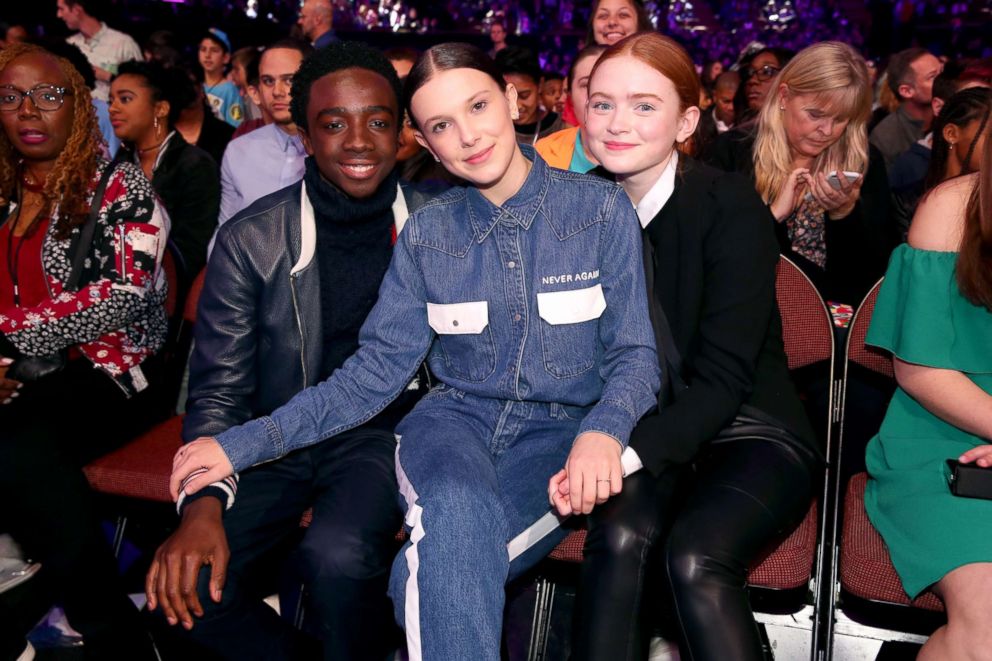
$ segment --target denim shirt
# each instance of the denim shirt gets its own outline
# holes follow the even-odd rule
[[[259,418],[224,432],[216,437],[236,470],[279,457],[365,423],[386,407],[406,386],[425,357],[440,383],[486,398],[554,403],[582,408],[571,413],[585,415],[579,431],[604,432],[625,447],[634,424],[655,404],[660,375],[644,285],[640,225],[625,191],[610,181],[550,168],[526,145],[523,152],[534,164],[520,191],[499,207],[490,202],[475,188],[455,188],[431,201],[411,216],[399,237],[376,304],[360,331],[360,349],[323,383],[304,390],[270,416]]]

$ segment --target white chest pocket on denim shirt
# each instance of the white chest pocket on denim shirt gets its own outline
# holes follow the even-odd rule
[[[427,303],[428,321],[431,328],[439,335],[448,334],[454,335],[475,334],[482,333],[488,325],[488,301],[483,301],[462,303],[444,304]]]
[[[541,324],[543,352],[546,370],[557,378],[571,377],[582,373],[593,367],[598,362],[601,351],[597,321],[607,307],[601,284],[597,284],[591,287],[575,290],[541,293],[537,294],[538,312],[544,323]]]
[[[606,303],[601,284],[595,286],[577,290],[543,293],[537,294],[538,309],[541,317],[550,324],[554,325],[580,323],[594,319],[598,319],[606,308]]]
[[[454,376],[469,381],[483,381],[495,372],[496,360],[495,344],[489,324],[487,301],[470,302],[446,304],[427,303],[427,313],[429,326],[437,333],[445,368]]]

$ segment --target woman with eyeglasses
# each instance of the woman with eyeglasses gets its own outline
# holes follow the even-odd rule
[[[713,163],[722,169],[748,174],[774,217],[781,250],[801,267],[828,301],[857,305],[884,270],[895,236],[889,213],[889,192],[883,163],[870,153],[866,128],[871,113],[872,94],[863,58],[849,46],[836,42],[823,42],[809,47],[797,54],[774,79],[754,126],[722,134],[715,146]]]
[[[0,532],[9,533],[42,568],[34,579],[0,595],[0,659],[16,658],[25,648],[25,635],[54,602],[61,604],[72,627],[83,634],[87,659],[156,659],[153,648],[138,614],[118,580],[115,560],[99,526],[82,466],[129,440],[151,422],[162,408],[156,354],[165,340],[167,322],[164,310],[166,283],[160,266],[169,224],[156,203],[155,192],[137,167],[126,162],[112,166],[99,158],[99,134],[88,88],[69,62],[33,45],[14,45],[0,52],[0,261],[0,498]]]
[[[110,86],[110,117],[114,131],[124,146],[117,159],[131,162],[140,167],[151,182],[169,214],[171,225],[170,235],[182,258],[185,284],[189,283],[206,264],[207,246],[217,226],[221,189],[217,165],[206,151],[188,143],[174,127],[174,123],[193,95],[185,73],[172,69],[167,69],[157,63],[132,61],[121,64]]]
[[[793,56],[794,52],[786,49],[770,47],[757,51],[749,62],[742,67],[742,77],[745,83],[741,87],[745,107],[741,109],[744,121],[754,118],[760,110],[768,94],[772,88],[772,81]]]

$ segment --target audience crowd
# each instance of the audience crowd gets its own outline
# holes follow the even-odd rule
[[[989,500],[958,498],[947,488],[945,460],[992,468],[992,354],[982,327],[992,333],[992,62],[975,54],[949,60],[918,46],[866,61],[846,20],[831,31],[797,29],[766,45],[745,25],[738,53],[704,37],[686,47],[671,20],[665,37],[639,0],[595,0],[581,46],[548,56],[507,39],[511,25],[490,19],[491,51],[463,43],[383,50],[338,36],[331,0],[304,0],[294,34],[266,43],[240,43],[224,25],[187,35],[156,31],[142,44],[106,23],[98,0],[58,0],[52,11],[73,34],[66,40],[40,39],[16,24],[0,33],[0,345],[0,531],[42,568],[36,577],[0,592],[0,661],[33,658],[27,633],[57,603],[93,659],[216,658],[245,659],[381,659],[403,646],[411,659],[499,659],[505,585],[546,557],[567,531],[534,528],[543,515],[584,515],[588,533],[572,633],[572,658],[644,660],[659,608],[647,595],[667,595],[683,659],[762,659],[762,643],[744,585],[753,560],[797,526],[819,488],[827,453],[808,392],[801,397],[789,372],[774,285],[779,254],[795,262],[833,311],[855,306],[886,275],[867,342],[893,352],[898,387],[881,428],[868,446],[866,504],[909,597],[930,589],[946,604],[948,620],[922,648],[920,659],[987,658],[985,617],[992,611],[992,537],[978,524],[992,513]],[[192,292],[198,297],[182,435],[169,483],[179,518],[146,574],[147,618],[128,599],[82,468],[174,413],[178,395],[171,307]],[[304,587],[307,627],[294,627],[262,602],[285,572]]]

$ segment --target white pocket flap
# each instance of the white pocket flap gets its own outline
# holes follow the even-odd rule
[[[452,335],[465,334],[479,334],[488,326],[488,301],[482,301],[450,304],[443,304],[427,303],[428,321],[430,326],[436,333]]]
[[[600,283],[583,289],[555,292],[537,294],[538,309],[540,316],[550,324],[555,325],[579,323],[599,318],[606,308],[606,302]]]

